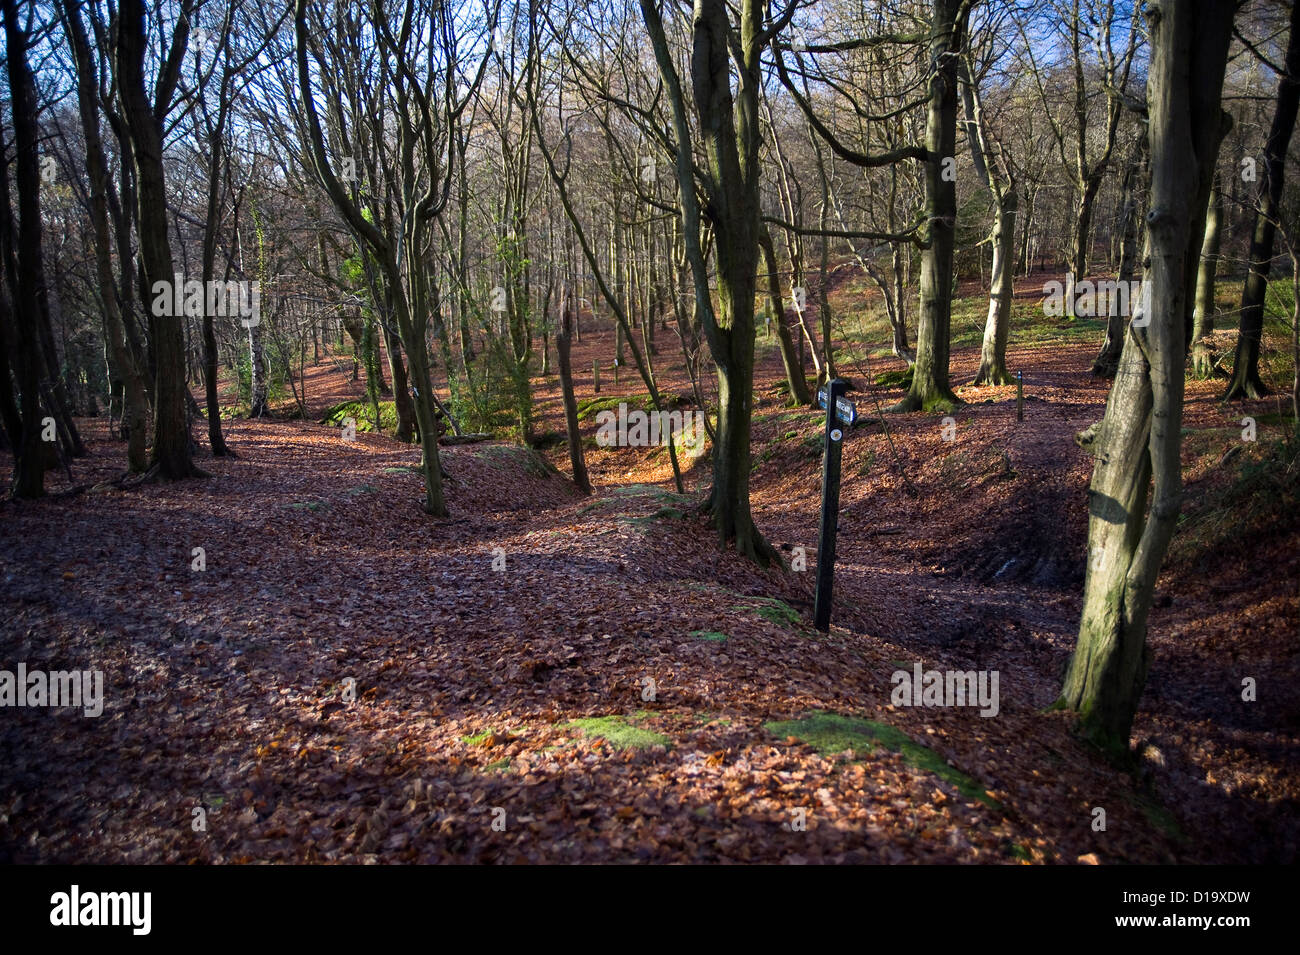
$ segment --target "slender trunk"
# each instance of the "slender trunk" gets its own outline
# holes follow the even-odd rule
[[[29,40],[20,23],[16,0],[0,0],[7,46],[8,75],[16,151],[15,184],[18,201],[17,235],[13,235],[8,172],[2,169],[4,233],[0,248],[4,253],[5,278],[12,290],[14,353],[11,359],[18,388],[22,431],[14,437],[16,471],[11,493],[15,498],[35,498],[44,495],[44,455],[42,445],[41,379],[44,364],[39,328],[45,284],[41,254],[40,180],[38,152],[37,104],[35,83],[27,58]],[[8,367],[0,369],[0,374],[9,375]]]
[[[1216,275],[1221,241],[1222,201],[1219,179],[1216,174],[1208,205],[1199,266],[1197,273],[1193,321],[1192,348],[1193,376],[1199,379],[1208,379],[1214,375],[1215,355],[1207,339],[1214,332]]]
[[[148,468],[147,433],[148,408],[143,377],[130,347],[118,300],[111,260],[108,195],[108,171],[100,131],[97,100],[99,79],[77,3],[65,1],[62,6],[65,28],[72,44],[76,64],[79,110],[85,141],[90,190],[90,216],[94,240],[96,272],[100,306],[103,311],[105,344],[113,374],[121,389],[123,429],[126,435],[128,467],[131,472],[143,472]]]
[[[974,381],[976,385],[1003,385],[1012,383],[1013,379],[1006,367],[1006,354],[1009,332],[1013,285],[1011,267],[1014,244],[1016,211],[1016,197],[1014,191],[1008,191],[996,208],[993,238],[992,274],[988,312],[982,345],[980,366]]]
[[[1102,170],[1098,169],[1090,176],[1077,184],[1078,193],[1069,254],[1069,279],[1065,293],[1066,315],[1073,318],[1076,314],[1077,283],[1087,279],[1090,266],[1090,239],[1095,198],[1102,182]]]
[[[910,368],[915,362],[915,353],[908,343],[905,313],[906,291],[906,270],[904,260],[906,254],[901,244],[896,243],[892,252],[891,267],[893,286],[893,308],[890,315],[892,331],[892,351],[895,356],[902,359]]]
[[[1036,189],[1026,190],[1026,206],[1024,214],[1017,262],[1016,273],[1022,276],[1029,276],[1031,266],[1031,231],[1033,227],[1036,197]]]
[[[1274,115],[1265,147],[1263,173],[1259,180],[1255,221],[1249,251],[1249,271],[1243,287],[1237,343],[1232,377],[1224,400],[1261,397],[1269,392],[1259,375],[1258,367],[1263,329],[1264,308],[1283,186],[1288,147],[1294,128],[1300,103],[1300,3],[1294,3],[1291,10],[1290,31],[1283,75],[1280,79]]]
[[[561,322],[556,331],[556,351],[565,413],[567,442],[575,486],[584,494],[591,494],[592,490],[586,465],[578,419],[577,403],[574,391],[571,361],[571,349],[573,325],[573,307],[570,294],[567,288],[561,294]]]
[[[268,401],[268,366],[265,358],[264,343],[264,327],[260,322],[249,327],[248,332],[250,363],[250,403],[249,418],[260,418],[270,413]]]
[[[772,239],[767,229],[763,229],[759,238],[767,268],[769,302],[775,324],[779,345],[792,403],[799,406],[811,405],[811,394],[797,356],[786,318],[780,290],[780,282]]]
[[[1147,141],[1145,137],[1140,140],[1125,170],[1122,185],[1122,210],[1123,232],[1117,282],[1123,292],[1118,289],[1109,296],[1107,333],[1091,371],[1095,376],[1111,378],[1115,376],[1124,342],[1124,332],[1134,305],[1129,291],[1136,268],[1139,214],[1141,203],[1141,185],[1147,158]],[[1122,294],[1130,306],[1126,309],[1118,308],[1118,294]]]

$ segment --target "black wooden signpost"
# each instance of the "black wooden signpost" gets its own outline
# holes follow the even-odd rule
[[[841,472],[841,452],[844,433],[839,424],[846,428],[856,421],[856,410],[851,401],[843,397],[848,384],[845,380],[836,378],[818,391],[818,404],[827,410],[823,474],[821,521],[818,545],[817,581],[814,613],[816,630],[828,633],[830,621]]]

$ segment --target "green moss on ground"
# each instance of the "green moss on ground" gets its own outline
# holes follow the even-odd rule
[[[630,724],[625,717],[614,715],[576,720],[570,723],[571,727],[582,729],[588,737],[602,737],[613,746],[622,749],[641,749],[656,746],[668,746],[672,743],[668,737]]]
[[[626,395],[614,395],[579,399],[577,405],[579,421],[593,420],[601,411],[617,411],[620,403],[626,403],[629,410],[640,410],[648,413],[654,410],[653,400],[648,393]],[[660,392],[660,410],[671,410],[686,404],[685,399],[674,393]]]
[[[704,640],[714,642],[725,642],[729,639],[727,634],[715,631],[704,631],[693,631],[688,635]]]
[[[752,608],[758,616],[779,627],[792,627],[801,623],[801,618],[798,612],[783,601],[776,598],[758,598],[762,601],[759,606]]]
[[[935,752],[917,743],[896,727],[870,720],[822,711],[814,711],[803,717],[790,721],[766,723],[763,728],[781,737],[795,737],[805,742],[822,754],[829,754],[852,750],[855,755],[869,753],[880,747],[901,754],[908,765],[935,775],[954,786],[965,798],[978,800],[998,811],[1002,807],[972,778],[950,766]]]

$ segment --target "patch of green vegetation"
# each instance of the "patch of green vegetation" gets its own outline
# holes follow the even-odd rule
[[[713,642],[725,642],[729,639],[727,634],[715,631],[693,631],[688,635],[701,639]]]
[[[512,760],[508,757],[494,761],[486,765],[482,768],[482,772],[488,773],[495,772],[508,772]]]
[[[783,601],[776,598],[759,598],[762,602],[760,606],[753,608],[756,614],[774,625],[782,627],[790,627],[799,624],[801,620],[799,613]]]
[[[803,717],[790,721],[765,723],[763,728],[780,737],[795,737],[805,742],[824,755],[851,750],[855,755],[869,753],[880,747],[901,754],[908,766],[932,773],[955,787],[965,798],[978,800],[999,812],[1002,808],[974,779],[950,766],[935,752],[917,743],[901,731],[891,725],[824,711],[814,711]]]
[[[1009,850],[1009,854],[1014,858],[1025,861],[1032,861],[1032,855],[1026,847],[1018,843],[1013,843]]]
[[[354,399],[339,404],[330,409],[321,420],[322,424],[342,427],[345,418],[350,417],[354,419],[357,432],[372,432],[376,430],[374,423],[374,406],[368,401],[361,399]],[[397,429],[397,415],[394,401],[379,401],[380,425],[379,431],[394,433]]]
[[[419,468],[407,466],[398,466],[383,468],[383,473],[390,474],[404,474],[421,475],[422,473]]]
[[[824,431],[819,430],[812,432],[803,438],[801,442],[801,446],[805,453],[815,457],[820,456],[823,452],[825,441]]]
[[[788,440],[796,438],[800,435],[798,430],[791,430],[786,432],[781,436],[781,440]]]
[[[372,485],[366,484],[365,484],[346,489],[345,494],[352,496],[377,493],[378,489]]]
[[[612,411],[616,413],[621,403],[626,403],[628,410],[640,410],[648,413],[654,410],[653,400],[648,393],[627,395],[614,395],[579,399],[577,403],[578,417],[579,421],[588,421],[594,419],[601,411]],[[679,395],[669,392],[660,392],[660,410],[671,410],[687,403],[685,399]]]
[[[314,512],[328,509],[329,505],[326,501],[304,501],[302,502],[291,502],[288,506],[295,509],[301,509],[309,510]]]
[[[471,745],[479,745],[494,734],[495,731],[490,727],[478,733],[469,735],[461,738],[462,742]]]
[[[623,716],[611,715],[610,716],[580,719],[569,723],[571,727],[582,729],[587,737],[601,737],[613,746],[622,749],[641,749],[656,746],[669,746],[672,742],[666,736],[631,725]]]
[[[899,369],[882,373],[875,376],[875,385],[883,387],[899,387],[905,390],[911,387],[915,369],[911,367]]]

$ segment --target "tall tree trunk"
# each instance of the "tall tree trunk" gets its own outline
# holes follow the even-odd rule
[[[1190,227],[1198,205],[1208,200],[1209,179],[1198,166],[1196,144],[1206,142],[1204,123],[1220,123],[1220,100],[1235,3],[1230,0],[1206,0],[1197,6],[1166,0],[1148,6],[1153,50],[1146,92],[1150,112],[1151,196],[1144,282],[1150,285],[1148,324],[1129,326],[1118,374],[1101,423],[1090,490],[1089,557],[1078,643],[1070,662],[1058,704],[1077,713],[1080,733],[1116,757],[1127,755],[1131,728],[1148,668],[1147,621],[1157,576],[1180,511],[1182,489],[1180,460],[1185,348],[1184,306]],[[1155,491],[1147,509],[1152,477]]]
[[[1030,255],[1031,237],[1035,210],[1036,188],[1026,189],[1026,206],[1023,218],[1021,237],[1017,259],[1016,274],[1027,277],[1030,273],[1031,261]]]
[[[934,0],[930,40],[930,70],[926,138],[927,160],[925,164],[926,205],[929,239],[921,258],[920,303],[916,361],[908,394],[891,411],[950,411],[960,403],[950,387],[949,370],[953,261],[957,209],[955,177],[948,173],[955,158],[958,52],[965,40],[967,6],[960,0]]]
[[[48,309],[41,252],[40,179],[39,169],[36,84],[28,62],[29,38],[20,24],[16,0],[0,0],[7,47],[8,86],[12,97],[12,117],[16,150],[15,183],[18,201],[17,234],[13,236],[8,174],[2,169],[5,239],[0,245],[4,252],[6,279],[12,288],[14,353],[11,359],[18,386],[22,431],[14,437],[16,471],[11,491],[15,498],[35,498],[44,495],[44,457],[42,445],[41,377],[45,369],[39,330],[42,309]]]
[[[1263,329],[1264,306],[1273,251],[1288,149],[1300,105],[1300,3],[1292,3],[1290,32],[1284,65],[1285,74],[1280,77],[1275,111],[1265,147],[1263,170],[1258,186],[1255,221],[1249,251],[1249,271],[1244,284],[1240,309],[1239,332],[1231,381],[1224,400],[1261,397],[1269,391],[1259,376],[1258,367]]]
[[[772,313],[791,400],[795,405],[806,406],[811,405],[811,394],[796,352],[786,317],[780,289],[780,281],[772,239],[768,230],[762,228],[759,238],[767,269],[769,305]]]
[[[62,14],[75,59],[79,110],[85,141],[90,190],[90,215],[95,248],[95,261],[100,305],[104,315],[104,336],[113,376],[120,383],[123,404],[122,415],[127,441],[128,469],[133,472],[144,472],[148,466],[147,438],[148,410],[143,377],[130,348],[119,304],[114,274],[112,270],[108,204],[109,179],[100,130],[97,100],[99,86],[96,67],[81,18],[80,0],[62,0]]]
[[[1147,161],[1147,140],[1144,135],[1139,141],[1126,167],[1122,182],[1122,212],[1123,232],[1117,281],[1123,291],[1112,294],[1108,300],[1108,320],[1106,336],[1091,370],[1094,376],[1113,378],[1118,367],[1128,320],[1135,304],[1128,292],[1132,287],[1132,278],[1136,271],[1138,232],[1141,205],[1142,181]],[[1121,293],[1130,306],[1125,311],[1119,308],[1116,298]]]
[[[144,54],[147,33],[143,0],[121,0],[116,35],[119,93],[127,123],[135,169],[136,215],[142,265],[148,290],[157,297],[160,288],[171,289],[175,278],[167,225],[167,202],[162,153],[162,115],[170,90],[161,94],[165,100],[155,109],[145,93]],[[154,315],[151,321],[150,343],[156,369],[154,389],[154,435],[150,468],[166,480],[204,475],[191,461],[186,395],[183,316]],[[188,34],[187,20],[182,20],[173,42],[184,48]]]
[[[660,76],[666,83],[677,142],[676,168],[684,237],[693,276],[696,304],[718,373],[719,411],[713,458],[713,487],[706,506],[723,545],[733,540],[738,553],[766,565],[781,558],[753,524],[749,494],[751,419],[754,361],[754,311],[760,228],[759,156],[761,144],[759,113],[764,6],[759,0],[741,0],[739,30],[733,31],[724,0],[696,0],[691,29],[691,77],[705,161],[708,218],[715,231],[719,313],[714,314],[707,266],[700,246],[701,212],[697,199],[690,132],[679,77],[654,0],[640,0],[641,11],[651,37]],[[733,97],[732,52],[737,53],[737,74]]]
[[[1013,379],[1006,367],[1006,350],[1008,341],[1013,290],[1012,270],[1017,202],[1014,190],[1009,190],[996,208],[993,234],[993,254],[989,305],[982,345],[980,365],[974,380],[975,385],[1002,385],[1012,383]]]
[[[907,254],[901,244],[895,242],[891,259],[891,273],[893,284],[893,308],[890,314],[892,337],[892,352],[896,357],[900,358],[910,367],[914,364],[916,355],[908,343],[905,313],[906,287],[904,256]]]
[[[268,380],[269,368],[265,357],[263,324],[259,323],[249,327],[248,332],[250,363],[250,407],[248,417],[255,419],[269,415],[270,411],[268,402],[269,386]]]
[[[566,286],[561,295],[561,322],[556,331],[556,351],[565,413],[567,442],[575,486],[584,494],[591,494],[592,490],[586,465],[579,426],[577,404],[574,391],[571,361],[571,349],[573,326],[573,305],[570,291]]]
[[[1069,271],[1065,292],[1066,315],[1073,318],[1076,314],[1077,284],[1087,278],[1090,262],[1092,219],[1096,196],[1102,181],[1104,169],[1098,168],[1087,178],[1077,184],[1078,194],[1070,240],[1069,255]]]
[[[967,137],[976,171],[982,183],[992,196],[994,204],[994,222],[991,234],[992,254],[989,303],[981,352],[981,362],[974,381],[975,385],[1001,385],[1011,383],[1012,379],[1006,368],[1006,350],[1009,332],[1011,304],[1013,292],[1012,262],[1015,239],[1015,224],[1018,201],[1015,181],[1010,171],[1000,161],[984,118],[982,97],[967,61],[963,60],[959,67]]]
[[[397,423],[396,439],[403,442],[409,442],[413,440],[415,424],[414,405],[411,397],[407,371],[403,361],[400,337],[385,327],[384,332],[385,349],[392,385]]]
[[[1221,241],[1222,201],[1219,179],[1216,175],[1208,204],[1199,266],[1197,273],[1193,322],[1192,347],[1193,377],[1200,379],[1208,379],[1214,376],[1215,357],[1207,339],[1214,332],[1216,275]]]

